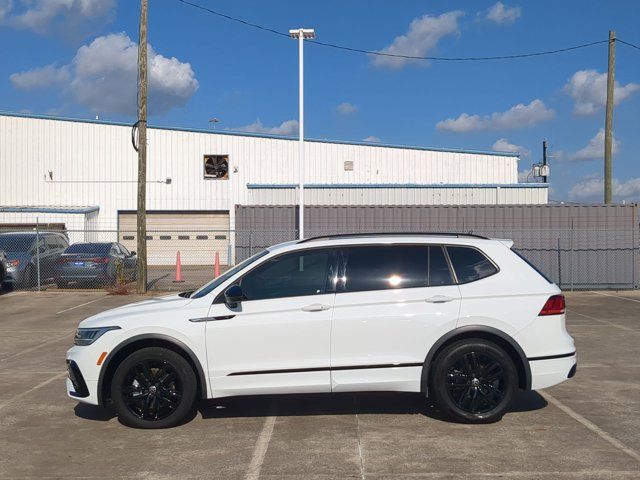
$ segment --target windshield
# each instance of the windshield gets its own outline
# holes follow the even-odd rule
[[[35,237],[34,235],[14,234],[4,234],[0,236],[0,250],[4,250],[6,252],[26,252],[30,250],[33,245]]]
[[[221,275],[199,289],[192,294],[190,298],[199,298],[209,293],[241,270],[269,253],[269,250],[264,250],[252,256],[228,270]]]

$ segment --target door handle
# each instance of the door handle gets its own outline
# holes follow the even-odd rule
[[[454,298],[448,296],[442,295],[436,295],[426,299],[425,301],[429,303],[444,303],[449,302],[454,300]]]
[[[317,303],[315,303],[300,308],[304,311],[310,312],[321,311],[327,310],[331,308],[329,305],[325,305]]]

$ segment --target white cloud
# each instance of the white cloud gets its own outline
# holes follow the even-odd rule
[[[462,132],[466,132],[491,129],[513,129],[533,126],[537,124],[551,119],[555,116],[555,112],[551,109],[547,108],[541,100],[535,99],[527,105],[519,104],[515,105],[505,112],[495,112],[490,115],[470,115],[466,113],[462,113],[459,117],[454,119],[450,118],[437,123],[436,128],[443,131]]]
[[[568,194],[570,199],[575,201],[594,202],[602,202],[604,194],[604,182],[602,178],[596,175],[588,175],[572,186]],[[640,178],[631,178],[621,183],[618,179],[612,179],[612,194],[615,201],[620,201],[635,202],[640,200]]]
[[[264,126],[258,118],[253,124],[248,125],[234,129],[234,130],[254,133],[260,133],[278,135],[293,135],[298,133],[298,120],[289,120],[282,122],[279,126],[269,127]]]
[[[459,33],[458,20],[465,14],[461,11],[451,11],[437,16],[425,15],[412,21],[407,32],[403,35],[396,37],[392,43],[379,51],[381,53],[412,56],[426,56],[428,52],[435,48],[440,40],[444,37]],[[400,69],[411,63],[425,63],[425,61],[395,57],[371,56],[373,65],[385,68]]]
[[[522,156],[527,157],[531,155],[531,151],[522,146],[510,143],[507,138],[499,138],[492,146],[492,150],[502,152],[520,153]]]
[[[78,103],[96,113],[110,113],[135,115],[137,111],[136,101],[137,89],[137,45],[124,32],[96,38],[93,42],[79,48],[72,62],[59,68],[48,66],[11,75],[11,80],[17,88],[28,89],[64,86],[64,91]],[[163,113],[173,108],[184,106],[198,88],[199,84],[189,63],[183,63],[174,57],[168,58],[156,53],[150,44],[148,48],[149,80],[149,111],[151,115]]]
[[[338,105],[336,109],[340,115],[348,116],[358,111],[358,107],[348,102],[342,102],[342,103]]]
[[[589,143],[583,148],[577,151],[570,156],[570,160],[582,161],[602,159],[604,158],[604,151],[605,131],[601,128],[595,136],[589,140]],[[612,134],[612,153],[615,154],[619,152],[619,143]]]
[[[32,90],[57,86],[63,86],[68,83],[70,76],[68,67],[64,66],[59,68],[53,65],[46,65],[48,66],[34,68],[27,71],[10,75],[10,80],[15,87],[24,90]]]
[[[0,20],[15,28],[32,30],[37,33],[49,35],[61,33],[66,36],[90,31],[92,23],[110,20],[113,16],[117,0],[24,0],[20,2],[22,8],[14,10],[13,0],[0,0]]]
[[[12,0],[0,0],[0,22],[2,22],[12,9]]]
[[[381,139],[379,137],[371,135],[362,140],[366,142],[377,143],[381,142]]]
[[[573,112],[577,115],[592,115],[605,106],[606,102],[607,73],[598,73],[597,70],[580,70],[571,77],[564,87],[564,92],[571,96],[574,100],[574,107]],[[634,83],[629,83],[623,86],[616,81],[614,84],[614,104],[616,105],[627,98],[640,89],[640,84]]]
[[[515,22],[521,15],[521,9],[519,6],[511,7],[511,8],[504,5],[502,2],[499,1],[491,7],[488,11],[485,18],[498,24],[507,24]]]

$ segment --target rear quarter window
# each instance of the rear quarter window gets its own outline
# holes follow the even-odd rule
[[[498,272],[497,267],[479,250],[475,248],[462,246],[447,246],[446,249],[456,275],[459,284],[474,282],[490,276]]]

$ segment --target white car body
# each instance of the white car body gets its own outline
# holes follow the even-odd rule
[[[196,368],[203,399],[236,395],[320,392],[383,391],[427,392],[424,368],[440,344],[459,335],[484,334],[507,341],[521,358],[520,383],[523,389],[541,389],[560,383],[572,375],[576,364],[575,345],[565,326],[565,314],[538,316],[549,297],[560,293],[559,287],[548,281],[510,250],[512,242],[468,236],[399,235],[373,235],[329,238],[281,244],[270,248],[267,254],[245,269],[238,272],[201,298],[186,298],[176,295],[154,298],[100,313],[81,322],[79,328],[114,327],[88,346],[73,346],[67,353],[67,361],[76,365],[86,385],[86,392],[77,392],[71,380],[67,380],[67,392],[76,400],[96,405],[104,403],[109,364],[120,349],[137,341],[170,342],[187,355]],[[356,292],[323,293],[319,295],[247,301],[235,308],[213,301],[249,269],[285,252],[322,247],[373,245],[421,245],[470,246],[483,252],[498,268],[498,272],[480,280],[462,284]]]

